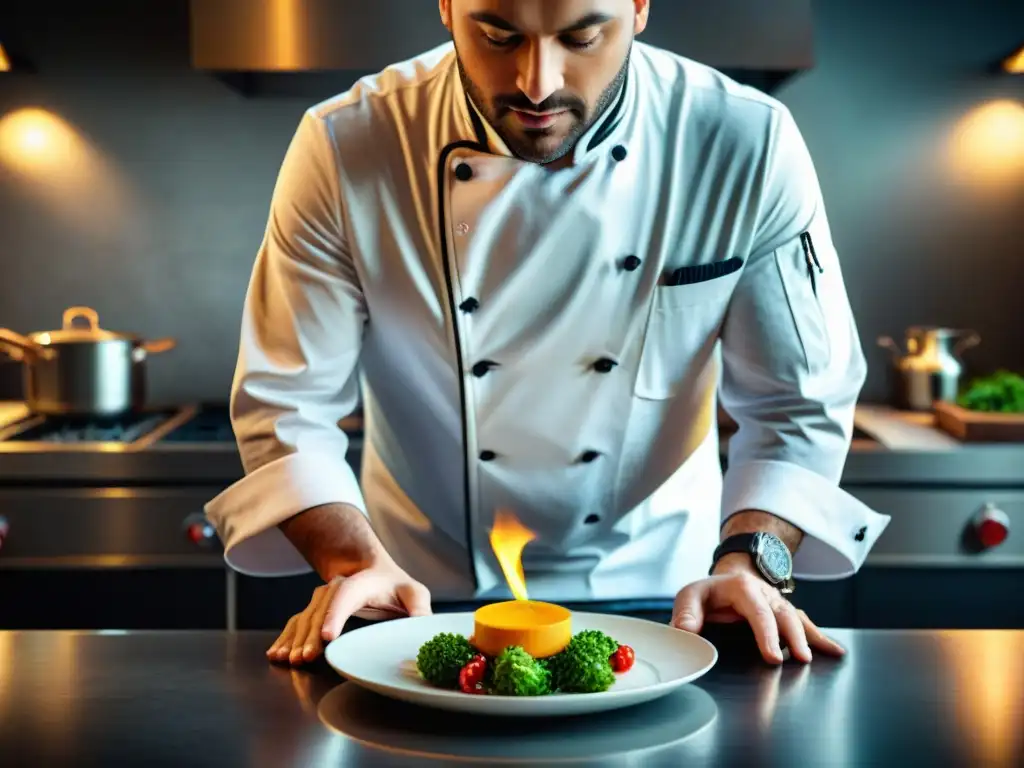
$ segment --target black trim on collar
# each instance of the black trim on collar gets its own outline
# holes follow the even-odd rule
[[[622,84],[618,98],[599,128],[591,139],[587,146],[588,152],[593,150],[608,138],[620,119],[626,95],[630,75],[628,67],[627,72]]]
[[[474,585],[474,592],[480,587],[475,565],[472,511],[470,485],[471,461],[468,442],[468,423],[466,401],[467,397],[465,383],[466,373],[463,362],[462,347],[459,332],[459,314],[454,291],[452,276],[453,266],[449,257],[445,219],[445,181],[447,161],[450,154],[457,149],[464,148],[471,149],[485,153],[489,152],[486,142],[477,142],[462,140],[446,145],[441,151],[437,169],[437,187],[441,254],[443,262],[457,366],[458,370],[463,449],[464,495],[466,539],[470,570]],[[477,117],[471,105],[469,105],[471,117]]]

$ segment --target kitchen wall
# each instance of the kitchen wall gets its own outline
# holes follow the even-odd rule
[[[72,4],[5,0],[0,11],[0,32],[32,54],[37,74],[0,76],[0,144],[26,132],[47,144],[48,152],[0,156],[0,324],[24,331],[57,327],[63,307],[81,303],[96,307],[105,326],[152,336],[174,335],[180,349],[152,361],[153,398],[160,401],[223,400],[228,393],[235,355],[240,309],[253,256],[261,238],[274,178],[288,142],[309,97],[245,98],[216,78],[190,70],[185,0],[119,0]],[[983,334],[983,345],[968,355],[976,372],[1002,365],[1024,369],[1020,294],[1024,281],[1024,145],[1022,78],[990,75],[986,66],[1023,40],[1024,5],[1017,0],[956,1],[862,0],[816,3],[818,66],[787,84],[778,94],[795,112],[818,166],[836,242],[842,250],[849,290],[872,366],[866,398],[884,397],[886,359],[873,340],[917,323],[973,327]],[[0,397],[17,387],[14,365],[0,366]]]

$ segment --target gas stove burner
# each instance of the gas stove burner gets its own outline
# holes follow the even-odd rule
[[[8,438],[13,441],[30,442],[77,444],[84,443],[117,443],[126,444],[134,442],[152,431],[166,421],[169,415],[165,413],[128,414],[120,417],[108,418],[51,417]]]
[[[196,415],[174,429],[169,433],[161,438],[161,443],[226,443],[234,445],[235,439],[230,418],[228,406],[210,405],[201,407]]]

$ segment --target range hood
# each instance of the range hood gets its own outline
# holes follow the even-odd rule
[[[193,67],[256,87],[260,80],[299,85],[310,82],[328,87],[379,70],[450,40],[440,21],[436,0],[190,0],[191,55]],[[638,39],[710,65],[748,84],[770,91],[795,73],[813,67],[813,28],[811,0],[658,0],[653,3],[650,26]]]

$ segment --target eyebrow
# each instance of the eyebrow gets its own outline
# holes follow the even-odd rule
[[[611,21],[616,17],[606,13],[594,12],[588,14],[572,24],[558,31],[557,34],[564,34],[579,31]],[[488,12],[475,12],[470,14],[471,19],[508,32],[520,32],[512,24],[496,14]]]

